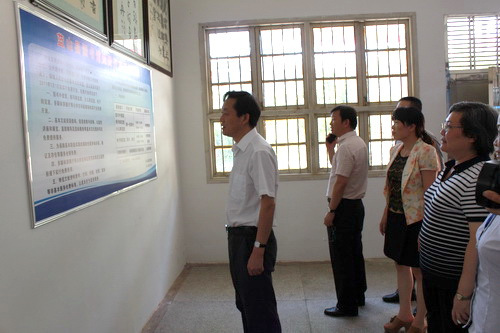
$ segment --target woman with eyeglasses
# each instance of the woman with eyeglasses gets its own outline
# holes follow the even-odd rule
[[[424,210],[424,192],[433,182],[440,168],[438,156],[434,147],[432,138],[426,134],[424,127],[424,117],[421,111],[413,107],[398,107],[392,114],[393,125],[392,132],[394,139],[400,141],[391,150],[384,193],[386,197],[386,207],[380,223],[380,233],[385,236],[384,245],[384,252],[386,256],[394,260],[397,274],[397,283],[399,294],[399,310],[397,315],[383,326],[386,333],[398,332],[404,326],[408,332],[416,333],[425,331],[425,320],[426,310],[422,290],[422,276],[419,266],[419,258],[417,241],[422,222]],[[411,306],[411,294],[413,287],[413,275],[417,282],[417,314],[413,316]]]
[[[419,237],[420,245],[420,265],[423,277],[423,287],[429,332],[467,332],[466,324],[470,315],[470,302],[474,288],[478,256],[476,246],[476,232],[487,215],[486,209],[476,204],[475,190],[479,172],[493,150],[493,142],[497,133],[496,124],[497,112],[486,104],[471,102],[462,102],[452,105],[441,131],[441,150],[454,158],[446,163],[444,169],[425,193],[424,219]]]

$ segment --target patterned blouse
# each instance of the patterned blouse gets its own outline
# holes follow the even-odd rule
[[[388,170],[387,175],[387,180],[390,192],[388,206],[390,211],[397,213],[404,213],[403,203],[402,200],[401,185],[403,170],[407,161],[408,156],[404,157],[399,153],[392,164]]]
[[[424,213],[424,194],[423,183],[421,175],[421,171],[428,170],[440,170],[438,159],[435,148],[419,139],[414,145],[409,155],[403,170],[401,182],[401,193],[404,212],[407,224],[411,224],[422,220]],[[391,158],[387,169],[388,171],[404,145],[401,143],[391,148]],[[386,201],[389,205],[390,194],[388,182],[386,181],[384,192],[386,197]]]

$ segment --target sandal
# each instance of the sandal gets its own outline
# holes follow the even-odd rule
[[[412,321],[406,322],[401,320],[396,316],[395,316],[391,318],[389,322],[384,325],[384,327],[385,333],[398,333],[403,326],[407,332],[410,327],[411,327]]]

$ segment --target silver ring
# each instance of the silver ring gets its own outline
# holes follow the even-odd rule
[[[461,324],[463,323],[459,320],[457,320],[458,325],[459,324]]]

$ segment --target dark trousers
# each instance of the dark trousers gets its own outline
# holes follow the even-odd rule
[[[462,325],[457,325],[453,322],[451,314],[455,295],[458,287],[458,280],[448,279],[431,276],[423,272],[423,290],[425,302],[427,309],[428,333],[461,333],[468,332],[467,328],[462,328]]]
[[[277,243],[273,232],[270,234],[265,251],[264,258],[264,272],[257,276],[249,276],[247,268],[247,264],[253,249],[257,231],[257,227],[237,227],[235,228],[228,228],[228,246],[230,270],[236,296],[236,306],[241,313],[245,333],[281,333],[281,327],[277,309],[277,305],[273,287],[271,274],[274,270],[277,252]]]
[[[356,200],[342,199],[336,210],[333,226],[327,228],[328,234],[330,255],[335,285],[338,303],[336,307],[344,311],[357,314],[358,310],[358,304],[364,301],[364,294],[367,288],[364,260],[362,246],[362,234],[364,215],[364,206],[360,199]]]

